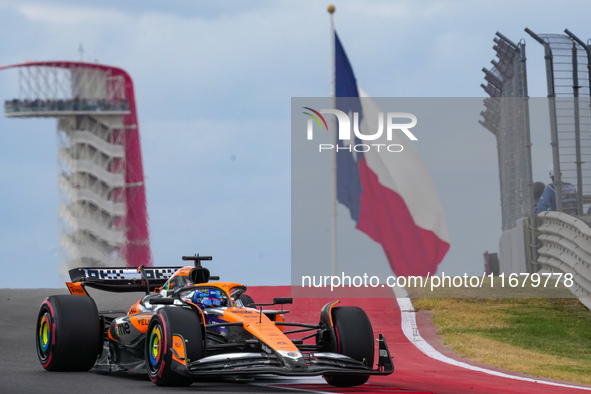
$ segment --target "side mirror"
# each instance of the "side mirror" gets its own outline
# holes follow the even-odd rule
[[[275,297],[277,298],[273,298],[273,304],[281,305],[286,304],[293,304],[293,298],[291,297]]]

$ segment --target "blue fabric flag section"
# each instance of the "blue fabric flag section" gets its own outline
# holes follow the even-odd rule
[[[362,189],[360,180],[359,167],[358,161],[361,160],[362,154],[359,153],[355,156],[347,150],[342,150],[336,152],[337,172],[337,200],[348,208],[353,220],[358,224],[360,211],[360,200]],[[354,112],[358,112],[360,117],[359,122],[361,122],[362,112],[356,80],[350,63],[337,34],[334,32],[335,46],[335,98],[336,108],[346,113],[350,114]],[[344,146],[345,141],[338,140],[338,131],[335,135],[336,140],[336,144],[339,148]],[[352,115],[349,119],[353,120]]]

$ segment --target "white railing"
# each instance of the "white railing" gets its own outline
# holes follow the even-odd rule
[[[102,139],[89,131],[77,130],[78,131],[73,131],[67,134],[72,144],[83,143],[91,145],[108,156],[120,158],[124,157],[124,148],[122,145],[112,144]]]
[[[553,272],[572,273],[574,285],[570,289],[573,294],[577,296],[586,307],[591,309],[591,228],[583,221],[567,214],[558,212],[542,212],[537,216],[543,220],[542,225],[538,228],[539,232],[538,239],[542,246],[538,250],[538,264],[540,269]]]
[[[72,158],[69,154],[67,148],[61,148],[58,154],[58,158],[67,165],[72,172],[81,172],[90,173],[102,181],[113,187],[123,187],[125,183],[124,173],[118,173],[110,172],[89,160],[84,159],[80,160]]]
[[[87,188],[78,189],[72,186],[68,179],[62,174],[58,182],[59,186],[67,195],[71,203],[79,201],[87,201],[92,203],[99,207],[99,208],[113,216],[125,216],[126,212],[126,204],[121,202],[115,202],[107,200],[105,197],[101,196],[91,189]]]
[[[98,238],[106,242],[115,247],[121,245],[127,240],[123,230],[107,227],[106,223],[101,223],[97,218],[86,212],[79,212],[76,214],[73,213],[70,207],[62,205],[59,210],[59,217],[75,231],[86,231],[93,234]]]

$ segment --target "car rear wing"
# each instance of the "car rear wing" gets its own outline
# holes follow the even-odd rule
[[[138,268],[126,267],[107,267],[103,268],[91,267],[80,267],[69,270],[69,275],[73,283],[79,282],[83,287],[89,287],[101,290],[113,292],[136,292],[145,291],[147,286],[151,292],[159,287],[163,286],[166,282],[181,266],[175,267],[142,267],[143,273]]]

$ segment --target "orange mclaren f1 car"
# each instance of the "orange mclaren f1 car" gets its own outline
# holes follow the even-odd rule
[[[211,256],[184,256],[183,260],[194,261],[194,266],[179,267],[121,268],[77,268],[69,271],[72,282],[66,283],[72,295],[56,295],[48,297],[42,304],[38,313],[36,345],[39,361],[47,371],[100,370],[147,374],[156,385],[185,386],[203,377],[272,374],[291,376],[305,376],[322,375],[329,384],[343,387],[361,385],[372,375],[385,375],[393,373],[394,367],[384,336],[379,334],[378,362],[374,370],[374,338],[371,323],[365,312],[360,307],[337,307],[338,301],[331,302],[322,307],[318,324],[285,322],[283,305],[293,303],[291,298],[275,298],[272,304],[256,304],[246,293],[246,286],[237,283],[219,282],[201,263]],[[98,311],[95,301],[87,294],[86,287],[115,292],[145,291],[146,295],[127,311]],[[281,305],[282,310],[262,309],[273,305]],[[289,338],[294,334],[305,335],[298,339]],[[314,344],[304,342],[313,338]]]

